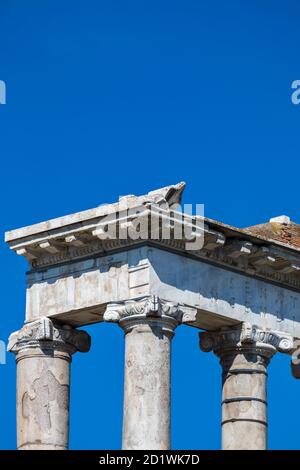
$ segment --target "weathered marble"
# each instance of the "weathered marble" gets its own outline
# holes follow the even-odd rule
[[[109,305],[105,315],[107,321],[119,322],[125,333],[124,407],[123,422],[123,432],[122,449],[127,450],[165,450],[170,449],[170,397],[171,375],[171,341],[176,327],[182,319],[182,312],[178,305],[162,302],[157,296],[137,302],[127,302],[123,305],[117,304]]]
[[[283,238],[264,237],[258,228],[239,229],[198,215],[190,215],[178,211],[185,184],[180,183],[137,196],[131,195],[120,198],[118,202],[7,232],[5,238],[10,248],[29,262],[30,269],[26,276],[26,326],[11,337],[10,348],[17,355],[18,373],[18,444],[20,448],[67,448],[68,429],[69,366],[73,352],[87,349],[87,336],[71,328],[104,321],[114,321],[124,329],[126,343],[123,441],[123,449],[168,449],[170,445],[170,372],[171,340],[176,326],[181,323],[208,331],[202,335],[202,348],[214,350],[219,357],[223,368],[223,448],[266,448],[266,367],[275,351],[294,353],[292,370],[295,377],[300,377],[300,353],[297,344],[300,338],[300,252],[296,245],[291,244],[285,228]],[[291,222],[285,217],[270,221],[283,227]]]
[[[55,326],[47,317],[34,323],[25,325],[22,329],[10,336],[8,349],[16,354],[17,370],[17,445],[19,450],[64,450],[68,448],[69,430],[70,366],[72,355],[78,350],[84,352],[89,350],[90,342],[89,335],[83,331],[76,331],[67,326]]]
[[[288,335],[283,335],[277,332],[265,331],[245,323],[243,325],[233,329],[221,331],[200,333],[200,345],[202,350],[209,351],[213,350],[219,357],[223,372],[222,377],[222,450],[266,450],[267,443],[267,367],[274,354],[278,351],[289,353],[293,348],[293,339]]]

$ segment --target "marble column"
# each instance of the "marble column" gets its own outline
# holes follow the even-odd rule
[[[179,306],[161,300],[156,297],[135,301],[127,301],[124,305],[116,304],[109,305],[104,316],[106,321],[118,321],[125,334],[125,354],[123,430],[122,449],[127,450],[163,450],[170,449],[170,387],[171,365],[171,342],[175,329],[181,320],[182,314]]]
[[[243,322],[243,325],[227,330],[200,333],[200,346],[203,351],[213,351],[219,357],[222,370],[222,450],[266,450],[267,444],[267,367],[272,357],[277,351],[290,352],[293,346],[292,338],[279,332],[265,331]]]
[[[291,369],[293,377],[297,379],[300,379],[300,341],[299,339],[295,339],[294,342],[294,346],[291,363]]]
[[[16,354],[17,372],[17,445],[19,450],[64,450],[68,449],[69,429],[70,364],[75,351],[87,352],[90,347],[90,337],[86,332],[74,329],[67,325],[56,325],[48,318],[44,317],[40,320],[27,324],[20,330],[12,334],[9,339],[8,350]]]

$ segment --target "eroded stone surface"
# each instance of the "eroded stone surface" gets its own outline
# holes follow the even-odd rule
[[[69,371],[69,358],[66,353],[54,354],[54,357],[43,357],[36,351],[28,350],[25,356],[19,358],[17,368],[17,412],[18,434],[18,448],[24,450],[32,447],[42,449],[68,449],[69,420],[69,388],[70,384]]]
[[[56,378],[51,371],[44,369],[40,377],[34,380],[32,387],[28,392],[25,392],[22,398],[22,417],[29,420],[33,412],[33,414],[40,428],[49,433],[52,427],[51,410],[53,407],[57,409],[56,413],[60,416],[60,428],[64,429],[64,424],[68,415],[69,393],[69,385],[60,383]]]

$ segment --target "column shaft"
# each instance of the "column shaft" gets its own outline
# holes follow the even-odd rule
[[[171,343],[172,333],[165,330],[160,323],[151,322],[135,326],[125,334],[125,362],[124,395],[123,442],[122,449],[170,449],[170,377]]]
[[[52,356],[47,354],[42,350],[30,350],[19,354],[17,360],[17,443],[18,449],[25,450],[43,449],[64,450],[68,448],[69,432],[69,406],[70,384],[70,366],[71,358],[69,354],[61,352],[54,352]]]
[[[267,361],[263,358],[255,353],[238,353],[235,355],[230,354],[221,358],[221,363],[223,368],[222,381],[222,447],[224,450],[235,449],[250,449],[263,450],[267,448],[267,393],[266,389],[267,375]]]

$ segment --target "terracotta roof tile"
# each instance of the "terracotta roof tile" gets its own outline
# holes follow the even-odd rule
[[[282,216],[277,218],[272,219],[267,223],[257,225],[245,228],[244,231],[251,234],[255,236],[259,236],[269,241],[274,240],[295,248],[300,249],[300,225],[293,222],[289,220],[289,218],[285,216]]]

